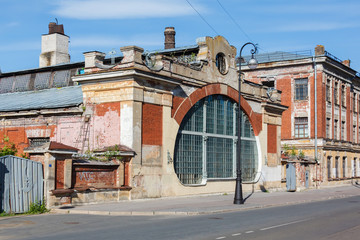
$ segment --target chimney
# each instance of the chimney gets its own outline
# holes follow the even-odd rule
[[[345,66],[350,67],[350,59],[342,61],[342,64],[347,65]]]
[[[69,47],[69,37],[64,34],[64,29],[63,24],[59,25],[53,22],[50,22],[48,28],[49,26],[49,33],[42,35],[41,50],[39,61],[39,67],[43,67],[52,66],[56,65],[70,62]]]
[[[325,49],[323,45],[317,45],[315,48],[315,56],[322,55],[326,54],[325,53]]]
[[[58,33],[64,35],[64,29],[62,24],[58,25],[57,23],[51,22],[50,21],[48,28],[49,26],[49,34]]]
[[[164,46],[166,50],[167,49],[175,48],[175,37],[176,31],[175,33],[174,27],[166,27],[164,32],[165,38]]]

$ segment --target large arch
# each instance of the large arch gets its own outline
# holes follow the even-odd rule
[[[186,98],[181,98],[174,99],[173,104],[173,117],[179,125],[180,125],[187,112],[193,107],[195,103],[204,98],[208,96],[217,94],[226,96],[238,103],[238,91],[231,87],[227,85],[219,83],[213,83],[215,84],[210,84],[198,89],[192,93]],[[252,126],[254,131],[255,136],[258,136],[262,129],[262,117],[261,113],[254,112],[249,104],[246,99],[241,96],[241,107],[243,111],[247,115]]]

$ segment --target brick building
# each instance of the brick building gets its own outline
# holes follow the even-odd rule
[[[358,73],[350,67],[350,60],[342,61],[326,51],[323,46],[317,45],[314,56],[311,51],[295,52],[278,52],[256,55],[260,65],[254,70],[244,69],[245,79],[269,87],[268,94],[271,99],[272,89],[279,89],[282,93],[281,103],[289,107],[282,115],[282,121],[281,140],[283,153],[287,155],[297,155],[297,158],[284,156],[283,161],[283,180],[286,176],[285,165],[289,162],[296,162],[298,187],[328,185],[352,182],[360,177],[360,127],[359,123],[360,115],[359,110],[360,104],[360,79]]]
[[[41,68],[2,74],[0,78],[1,97],[0,110],[0,137],[7,136],[21,151],[29,154],[31,159],[44,163],[47,199],[50,205],[70,202],[74,204],[89,202],[208,193],[230,192],[235,190],[236,161],[236,124],[238,112],[237,102],[238,96],[237,88],[238,76],[235,63],[236,49],[220,36],[198,38],[195,45],[175,48],[175,31],[172,27],[165,30],[165,49],[150,52],[136,46],[120,47],[123,56],[113,59],[105,59],[105,53],[94,51],[84,53],[85,61],[80,63],[68,63],[66,52],[66,36],[62,28],[49,24],[49,34],[45,34],[40,60]],[[281,104],[281,93],[275,90],[271,101],[267,95],[265,86],[245,81],[242,87],[241,113],[243,117],[242,134],[242,165],[245,190],[281,187],[280,145],[281,123],[281,113],[287,108]]]

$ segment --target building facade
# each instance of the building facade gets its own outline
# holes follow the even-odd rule
[[[283,178],[286,179],[286,171],[285,167],[288,162],[293,162],[297,165],[298,187],[304,187],[308,184],[313,187],[355,182],[360,176],[360,150],[359,99],[360,89],[358,73],[350,67],[350,60],[342,61],[324,50],[324,46],[318,45],[313,56],[310,51],[293,53],[279,52],[258,55],[259,65],[256,70],[244,69],[247,80],[267,86],[271,89],[277,89],[282,92],[282,104],[290,107],[282,113],[282,123],[281,140],[283,153],[290,156],[283,156]],[[267,94],[271,96],[271,90]]]
[[[12,87],[1,95],[7,102],[0,107],[1,121],[0,137],[8,137],[21,151],[30,155],[30,159],[44,162],[47,200],[50,205],[65,203],[82,204],[80,203],[197,194],[231,192],[235,190],[236,164],[237,121],[239,112],[237,84],[239,76],[236,67],[236,48],[232,46],[222,36],[198,38],[195,45],[175,48],[175,30],[169,27],[165,31],[165,49],[148,52],[137,46],[120,47],[123,56],[113,59],[105,59],[105,54],[97,51],[84,53],[85,62],[45,66],[37,69],[1,74],[0,85],[7,83]],[[254,189],[281,189],[280,137],[281,133],[281,114],[287,107],[281,104],[281,93],[275,90],[271,99],[266,95],[267,87],[244,80],[242,84],[241,112],[242,116],[242,167],[245,192]],[[28,79],[20,84],[24,89],[16,88],[18,79]],[[40,82],[46,87],[42,89],[35,88]],[[60,71],[66,71],[60,81]],[[59,81],[67,82],[60,86],[56,85]],[[53,32],[49,31],[49,35],[64,33]]]

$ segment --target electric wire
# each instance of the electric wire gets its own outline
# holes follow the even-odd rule
[[[200,17],[216,34],[216,35],[220,35],[206,20],[195,8],[190,2],[189,0],[186,0],[187,2]]]
[[[246,37],[252,42],[254,41],[250,38],[250,37],[241,27],[232,16],[225,8],[221,3],[219,0],[216,0],[220,6],[223,10],[233,22]],[[268,52],[265,50],[257,44],[256,44],[258,49],[260,49],[264,51],[264,52]]]
[[[232,16],[224,7],[220,2],[219,0],[216,0],[220,6],[223,10],[233,22],[240,30],[252,43],[253,41],[249,36],[241,27],[235,20]]]

